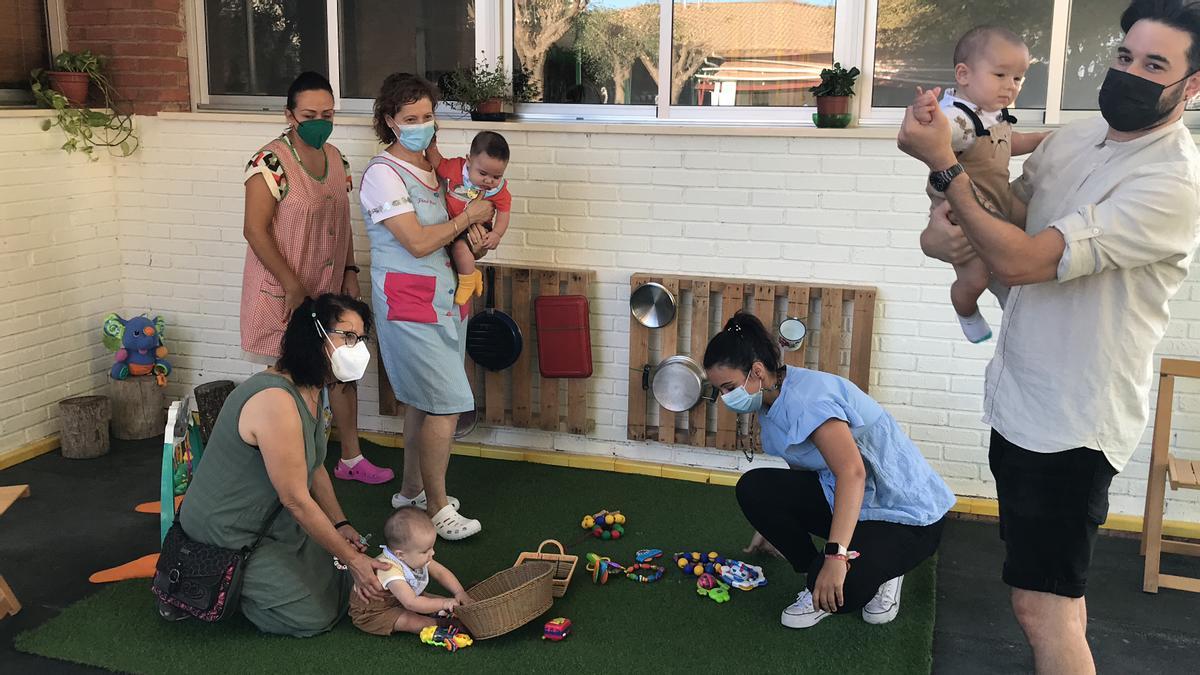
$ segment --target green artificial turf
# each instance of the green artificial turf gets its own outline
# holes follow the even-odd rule
[[[792,601],[804,582],[786,562],[759,557],[745,558],[763,566],[769,585],[749,592],[733,591],[732,601],[719,605],[695,594],[695,582],[669,566],[662,581],[646,585],[617,577],[602,587],[592,584],[583,555],[591,550],[627,563],[638,548],[661,548],[667,555],[680,550],[714,551],[736,558],[752,533],[737,507],[732,488],[649,477],[455,456],[451,461],[450,491],[462,500],[464,514],[482,519],[484,532],[463,542],[438,542],[437,555],[468,586],[512,564],[520,551],[533,550],[542,539],[557,538],[581,559],[567,593],[546,615],[517,631],[453,653],[423,645],[415,635],[377,637],[358,632],[346,618],[329,634],[306,639],[260,635],[241,615],[224,624],[169,623],[159,620],[145,579],[107,586],[38,628],[18,636],[14,644],[22,651],[132,673],[290,672],[415,672],[434,667],[440,672],[592,671],[629,672],[848,672],[929,673],[934,618],[935,566],[931,559],[906,576],[898,619],[885,626],[866,625],[857,614],[831,617],[810,630],[788,630],[779,624],[780,611]],[[394,485],[370,486],[336,481],[336,490],[350,520],[377,545]],[[581,540],[581,516],[602,509],[620,509],[628,518],[626,537],[619,541]],[[540,640],[542,623],[558,615],[571,618],[575,633],[560,643]],[[372,460],[400,471],[403,451],[366,445]]]

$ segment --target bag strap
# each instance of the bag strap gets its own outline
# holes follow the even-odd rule
[[[243,549],[244,553],[244,558],[248,559],[253,551],[258,547],[267,532],[284,507],[280,501],[264,521],[263,524],[257,534],[255,541],[248,547]]]

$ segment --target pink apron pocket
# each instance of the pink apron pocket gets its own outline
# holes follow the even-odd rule
[[[468,304],[459,305],[460,313],[460,321],[463,321],[467,320],[469,313],[469,302]]]
[[[388,308],[387,319],[391,321],[400,321],[420,323],[437,323],[437,315],[433,305],[434,296],[436,291],[436,277],[396,272],[388,272],[385,277],[384,290]]]

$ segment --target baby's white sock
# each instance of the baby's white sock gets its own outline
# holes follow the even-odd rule
[[[992,332],[989,324],[978,310],[972,316],[968,317],[957,315],[965,336],[973,343],[980,343],[989,340],[992,336]]]
[[[340,461],[349,468],[352,468],[358,464],[364,458],[361,454],[349,460],[343,459]]]

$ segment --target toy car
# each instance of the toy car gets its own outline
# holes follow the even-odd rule
[[[571,622],[568,618],[558,617],[547,622],[544,626],[544,633],[542,638],[546,640],[561,641],[571,634]]]

